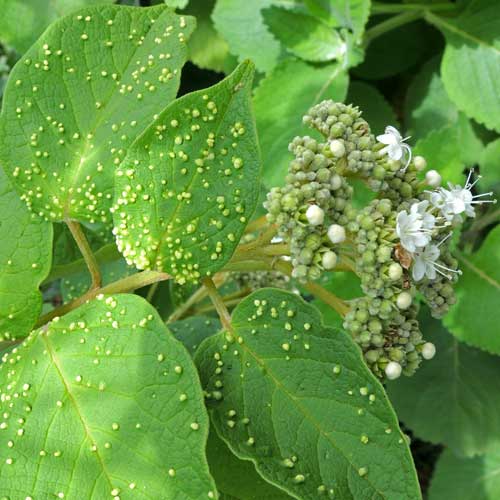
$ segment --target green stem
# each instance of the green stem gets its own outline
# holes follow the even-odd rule
[[[248,288],[246,288],[235,292],[221,297],[227,308],[237,304],[252,291]],[[198,307],[193,310],[193,315],[197,315],[206,313],[214,310],[215,308],[213,304],[208,304],[210,305],[206,305]]]
[[[158,288],[160,282],[156,282],[152,284],[148,291],[146,298],[147,301],[151,303],[154,296]]]
[[[375,39],[384,34],[400,26],[407,24],[423,17],[424,15],[423,5],[420,10],[413,10],[401,13],[379,23],[365,32],[364,43],[365,48]]]
[[[457,4],[448,2],[426,5],[419,3],[395,4],[374,2],[372,5],[371,12],[373,14],[387,14],[396,13],[426,9],[435,12],[457,11]]]
[[[254,220],[249,223],[245,230],[245,234],[251,233],[261,229],[262,228],[268,223],[267,218],[265,215]]]
[[[79,273],[85,270],[87,267],[85,260],[83,258],[67,264],[56,266],[53,267],[49,276],[43,281],[42,286],[64,277]],[[104,246],[95,252],[94,256],[99,265],[118,260],[121,256],[117,248],[115,243],[111,243]]]
[[[66,219],[65,221],[72,235],[76,242],[88,268],[91,278],[91,289],[96,289],[100,288],[102,281],[99,266],[94,254],[82,229],[79,223],[70,219]]]
[[[126,293],[160,281],[170,279],[169,275],[165,273],[154,271],[143,271],[126,277],[108,285],[95,289],[91,289],[83,295],[68,303],[56,308],[44,315],[40,317],[34,328],[39,328],[55,318],[62,316],[77,308],[101,294],[105,295],[109,294]]]
[[[206,289],[215,309],[218,314],[222,325],[225,330],[232,333],[233,331],[231,323],[231,317],[229,312],[224,301],[218,292],[216,286],[211,278],[205,278],[202,282]]]

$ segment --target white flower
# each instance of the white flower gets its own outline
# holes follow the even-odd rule
[[[399,378],[402,372],[402,368],[400,364],[396,362],[392,361],[387,364],[385,371],[386,375],[389,380],[393,380]]]
[[[427,167],[427,163],[424,157],[420,156],[415,156],[413,162],[414,160],[414,165],[417,171],[423,171]]]
[[[414,204],[410,207],[410,214],[405,210],[398,213],[396,221],[396,233],[400,239],[401,245],[408,251],[413,253],[419,248],[425,247],[431,241],[432,231],[435,226],[435,217],[426,211],[429,205],[429,201],[425,200]]]
[[[306,217],[309,223],[313,226],[321,225],[323,223],[324,219],[324,212],[319,206],[315,205],[310,205],[312,206],[309,206],[306,212]]]
[[[391,263],[388,269],[388,274],[389,278],[393,281],[397,281],[401,278],[403,274],[403,270],[401,265],[396,262],[392,262],[394,263]]]
[[[410,146],[404,142],[410,137],[403,138],[397,129],[392,126],[386,126],[384,134],[377,136],[377,140],[386,146],[379,151],[381,155],[387,154],[390,159],[398,161],[402,159],[406,155],[406,161],[403,170],[407,168],[412,158],[412,154]]]
[[[344,227],[340,225],[336,224],[332,224],[329,228],[327,232],[328,237],[332,243],[336,244],[344,242],[346,238],[346,232]]]
[[[449,189],[441,188],[436,192],[431,194],[431,202],[441,210],[443,216],[450,221],[456,216],[464,213],[470,217],[475,217],[475,210],[473,205],[488,203],[496,203],[496,200],[479,200],[485,196],[492,196],[492,192],[475,195],[472,194],[471,190],[482,176],[478,176],[474,182],[469,182],[474,171],[471,168],[464,187],[448,183]]]
[[[424,276],[433,281],[436,277],[436,261],[440,255],[440,251],[437,245],[429,244],[422,251],[417,251],[414,255],[414,262],[412,270],[412,275],[415,281],[420,281]]]
[[[452,273],[459,274],[463,273],[459,270],[452,269],[437,261],[440,255],[439,247],[452,235],[451,231],[447,236],[440,241],[437,245],[433,244],[429,244],[423,249],[414,253],[414,262],[412,270],[412,275],[415,281],[419,281],[424,278],[424,276],[431,280],[435,279],[438,273],[447,278],[452,279]]]

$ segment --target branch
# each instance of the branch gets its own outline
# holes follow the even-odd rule
[[[231,322],[231,317],[229,312],[212,279],[210,278],[204,278],[203,283],[214,306],[219,316],[222,325],[225,330],[231,333],[233,333]]]

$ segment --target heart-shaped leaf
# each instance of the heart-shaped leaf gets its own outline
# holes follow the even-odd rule
[[[232,332],[223,332],[204,341],[198,350],[195,359],[208,395],[211,418],[216,430],[238,457],[253,460],[260,475],[301,499],[316,499],[323,495],[337,498],[418,499],[420,495],[414,468],[407,444],[398,426],[398,422],[381,385],[365,365],[359,349],[345,332],[323,326],[318,311],[295,294],[275,289],[262,289],[243,300],[232,314]]]
[[[213,87],[184,96],[170,105],[134,144],[116,174],[116,194],[114,208],[114,231],[119,249],[130,263],[141,269],[160,269],[174,276],[178,283],[193,282],[220,269],[230,258],[257,203],[259,184],[260,158],[251,106],[251,93],[254,68],[250,62],[244,62],[229,77]]]
[[[109,209],[112,203],[114,170],[124,157],[131,142],[153,121],[154,115],[176,96],[181,72],[186,56],[186,40],[193,28],[193,19],[178,16],[165,6],[140,9],[122,6],[103,6],[84,9],[54,22],[13,69],[5,92],[0,124],[0,158],[15,187],[32,210],[51,220],[60,221],[67,217],[78,220],[110,222]]]
[[[117,498],[198,500],[216,498],[215,486],[209,473],[204,451],[208,432],[208,421],[196,371],[186,350],[169,332],[156,312],[146,301],[136,295],[118,295],[98,298],[36,332],[12,352],[0,366],[0,435],[2,442],[0,469],[1,493],[10,498],[36,498],[98,499]]]
[[[17,338],[27,335],[35,323],[42,307],[42,297],[39,291],[39,286],[49,273],[51,262],[52,234],[52,224],[34,216],[23,204],[0,166],[0,340]]]

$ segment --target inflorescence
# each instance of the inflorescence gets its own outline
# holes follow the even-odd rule
[[[304,118],[304,123],[321,133],[323,141],[307,136],[294,138],[289,147],[295,158],[290,163],[285,185],[271,189],[264,204],[268,212],[268,222],[278,225],[278,236],[290,244],[290,254],[294,277],[302,281],[318,279],[324,271],[334,270],[342,262],[359,276],[364,296],[350,301],[350,309],[344,319],[344,326],[362,348],[366,362],[378,377],[392,379],[413,374],[423,359],[431,359],[435,353],[435,345],[424,340],[417,319],[419,306],[415,294],[421,293],[436,318],[442,316],[455,301],[453,285],[461,271],[451,251],[453,231],[462,224],[465,217],[475,217],[475,205],[496,201],[484,198],[493,193],[474,195],[473,189],[479,178],[471,171],[464,186],[449,184],[447,188],[441,186],[442,178],[436,170],[429,170],[423,182],[417,175],[428,167],[422,156],[413,157],[411,149],[399,132],[392,126],[386,127],[384,134],[375,137],[357,107],[327,100],[315,105]],[[353,179],[361,180],[378,195],[361,210],[353,206]]]

